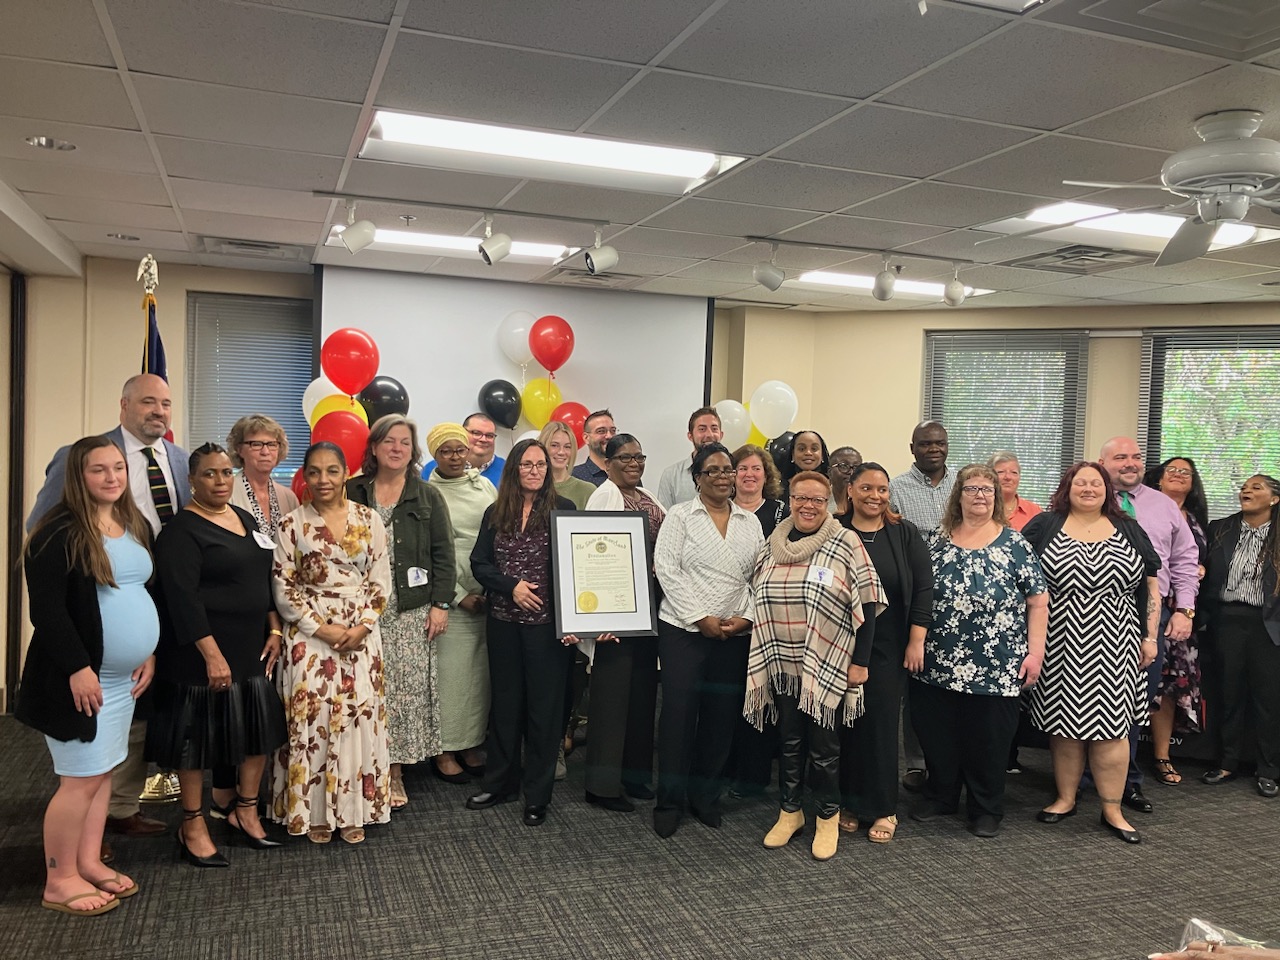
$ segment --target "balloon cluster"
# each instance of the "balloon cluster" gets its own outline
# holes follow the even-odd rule
[[[724,444],[731,450],[748,443],[764,448],[780,463],[785,459],[792,435],[789,430],[798,412],[798,398],[793,388],[780,380],[770,380],[759,385],[752,394],[749,402],[745,404],[735,400],[726,399],[714,404],[721,421]]]
[[[507,316],[499,326],[497,337],[502,352],[522,369],[522,388],[504,379],[490,380],[481,387],[478,398],[479,408],[496,423],[513,430],[522,416],[538,430],[554,419],[568,425],[580,448],[584,443],[584,425],[589,410],[580,403],[564,400],[553,375],[567,362],[573,351],[575,340],[572,328],[562,317],[550,314],[537,318],[527,311],[515,311]],[[527,365],[535,359],[547,372],[546,376],[526,381]]]
[[[405,387],[393,377],[378,375],[380,356],[377,345],[369,334],[356,328],[343,328],[331,333],[321,347],[322,375],[307,386],[302,399],[302,409],[311,427],[311,442],[332,441],[343,450],[350,470],[356,470],[363,459],[371,423],[391,413],[408,414],[409,398]],[[306,491],[301,467],[293,477],[292,488],[303,499]]]

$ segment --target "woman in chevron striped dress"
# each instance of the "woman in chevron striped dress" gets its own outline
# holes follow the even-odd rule
[[[1045,658],[1040,678],[1031,695],[1031,722],[1048,735],[1058,797],[1036,817],[1042,823],[1056,823],[1076,813],[1076,795],[1087,758],[1102,805],[1101,824],[1127,843],[1140,843],[1140,836],[1126,820],[1120,807],[1129,757],[1127,735],[1132,724],[1147,713],[1141,670],[1155,658],[1160,599],[1155,577],[1160,562],[1141,526],[1120,511],[1107,472],[1094,463],[1080,462],[1066,472],[1046,512],[1031,519],[1022,533],[1039,555],[1051,598]]]

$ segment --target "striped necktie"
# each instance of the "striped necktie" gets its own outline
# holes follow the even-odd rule
[[[1122,511],[1131,518],[1136,520],[1136,506],[1128,491],[1121,491],[1119,494],[1121,507]]]
[[[147,478],[152,500],[160,520],[162,526],[174,517],[174,510],[168,486],[162,471],[157,461],[152,447],[144,447],[143,451],[147,460]]]

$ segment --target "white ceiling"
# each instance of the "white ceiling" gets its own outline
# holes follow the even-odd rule
[[[939,0],[921,17],[915,0],[487,0],[6,0],[0,13],[0,261],[33,272],[67,272],[80,254],[277,270],[327,263],[534,282],[554,280],[557,269],[366,251],[354,257],[323,242],[345,211],[313,190],[397,199],[360,205],[359,215],[389,228],[413,214],[413,230],[483,233],[479,215],[414,204],[443,203],[495,210],[497,228],[524,239],[584,246],[597,219],[623,258],[609,283],[633,289],[802,308],[897,309],[862,295],[784,287],[773,294],[752,283],[751,268],[768,250],[742,238],[755,235],[978,261],[961,276],[998,292],[968,306],[1218,302],[1280,298],[1280,242],[1230,250],[1171,268],[1127,266],[1087,278],[998,264],[1063,245],[1043,237],[972,245],[989,235],[973,228],[1061,199],[1086,197],[1125,209],[1151,203],[1152,193],[1065,187],[1062,178],[1154,181],[1164,156],[1195,141],[1191,121],[1209,111],[1236,108],[1270,110],[1280,103],[1280,5],[1270,0],[1052,0],[1022,16]],[[729,173],[682,198],[419,169],[355,159],[375,107],[720,151],[749,158]],[[783,246],[776,261],[792,275],[816,267],[875,273],[880,258],[853,251]],[[296,262],[210,252],[209,238],[298,246]],[[947,279],[948,263],[907,258],[904,277]],[[75,152],[38,151],[23,142],[34,134],[70,140]],[[1258,135],[1280,139],[1280,110],[1273,110]],[[581,218],[560,221],[500,215],[503,210]],[[1280,217],[1256,210],[1256,223],[1280,227]]]

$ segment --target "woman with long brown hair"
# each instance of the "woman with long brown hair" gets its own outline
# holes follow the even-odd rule
[[[68,451],[62,500],[36,524],[23,551],[33,631],[15,707],[16,719],[44,733],[60,783],[47,808],[44,823],[46,877],[41,906],[79,916],[103,914],[139,890],[130,877],[104,866],[100,857],[113,769],[125,759],[135,702],[151,683],[159,626],[155,605],[147,589],[154,567],[150,552],[151,528],[130,497],[125,453],[104,435],[79,439]]]

